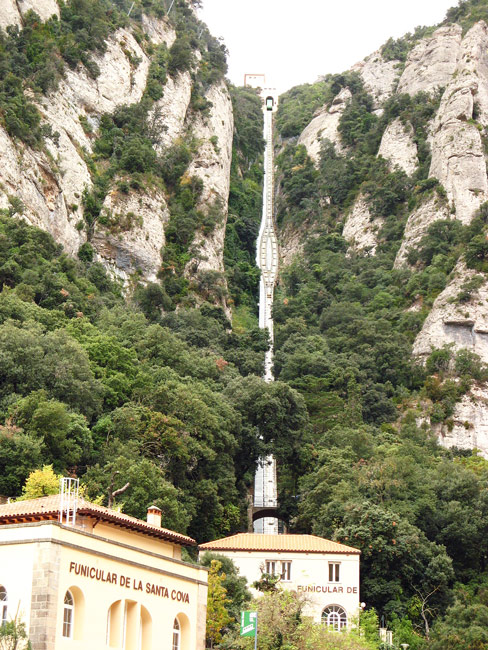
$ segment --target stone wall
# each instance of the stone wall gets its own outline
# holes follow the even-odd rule
[[[33,577],[29,636],[32,646],[32,650],[54,650],[56,636],[58,597],[60,567],[61,547],[55,544],[42,542],[37,544],[33,567]]]

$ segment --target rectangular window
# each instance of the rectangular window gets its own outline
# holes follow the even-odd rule
[[[266,561],[265,573],[266,573],[273,576],[277,574],[277,562],[275,561]]]
[[[328,564],[328,571],[329,575],[328,578],[329,582],[340,582],[340,563],[330,562]]]
[[[0,611],[1,615],[0,620],[0,625],[2,626],[6,624],[7,620],[7,605],[3,605],[2,607],[0,604]]]
[[[65,606],[64,608],[63,625],[63,637],[72,638],[72,623],[73,609]]]
[[[284,581],[291,581],[291,566],[292,562],[290,561],[282,561],[281,564],[281,580]]]

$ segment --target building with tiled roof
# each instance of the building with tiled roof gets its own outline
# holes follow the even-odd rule
[[[160,524],[150,523],[155,520],[144,521],[118,511],[78,498],[77,503],[77,517],[79,521],[96,521],[110,523],[122,529],[137,531],[143,534],[187,546],[193,546],[197,544],[192,538],[164,528]],[[21,523],[51,520],[58,520],[59,516],[61,496],[58,494],[30,500],[18,501],[0,505],[0,525],[4,523]]]
[[[181,561],[181,547],[197,544],[191,537],[161,527],[161,511],[153,505],[148,509],[147,522],[79,498],[67,501],[58,495],[0,505],[0,624],[18,615],[25,624],[33,650],[60,650],[122,648],[126,650],[148,650],[165,647],[181,650],[204,650],[207,585],[207,569]]]
[[[352,547],[316,536],[295,534],[275,535],[248,533],[241,533],[206,543],[199,546],[200,555],[210,552],[231,558],[250,585],[262,578],[264,573],[281,577],[279,583],[282,588],[293,590],[306,596],[307,601],[305,611],[317,621],[322,621],[339,630],[347,626],[352,619],[357,616],[360,603],[359,576],[360,551]]]
[[[295,534],[276,535],[247,533],[240,533],[232,536],[203,544],[198,547],[202,550],[217,551],[231,550],[254,551],[265,551],[319,553],[360,554],[360,550],[323,538],[311,535]]]

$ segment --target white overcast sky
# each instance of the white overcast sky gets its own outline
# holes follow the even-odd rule
[[[203,0],[204,8],[198,12],[214,36],[222,37],[230,52],[228,76],[235,85],[242,85],[244,73],[266,73],[268,84],[277,87],[280,92],[300,83],[314,82],[319,75],[344,71],[380,47],[390,36],[397,38],[419,26],[437,24],[444,18],[448,8],[457,5],[457,0]]]

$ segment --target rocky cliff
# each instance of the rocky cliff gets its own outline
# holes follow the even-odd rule
[[[345,140],[342,135],[347,124],[341,117],[349,111],[346,119],[353,119],[363,105],[377,118],[376,131],[367,146],[374,146],[378,162],[383,158],[390,173],[395,172],[408,189],[403,210],[397,213],[398,226],[393,225],[394,218],[378,200],[371,182],[364,183],[349,200],[345,193],[338,201],[335,181],[326,175],[324,187],[331,188],[327,204],[342,205],[342,234],[349,244],[349,255],[375,255],[379,246],[384,246],[384,228],[401,228],[403,233],[397,245],[394,267],[415,272],[418,254],[410,255],[421,247],[433,224],[456,222],[465,226],[472,223],[480,208],[488,199],[486,130],[488,126],[488,26],[480,20],[465,31],[457,24],[445,24],[410,43],[404,63],[394,55],[399,50],[384,48],[353,67],[352,71],[360,76],[363,96],[359,94],[347,72],[339,81],[345,85],[332,100],[317,109],[313,118],[298,137],[318,169],[322,142],[326,139],[333,143],[338,160],[359,160],[353,139]],[[480,357],[483,362],[488,362],[486,278],[480,267],[468,268],[462,255],[452,271],[448,273],[446,285],[432,304],[420,305],[426,317],[414,343],[413,355],[424,362],[433,350],[447,345],[452,350],[468,349]],[[488,456],[486,429],[488,388],[478,384],[457,405],[449,425],[437,424],[436,429],[443,444],[470,447],[478,446]],[[282,243],[287,263],[292,263],[295,253],[302,250],[304,238],[296,224],[285,223],[282,232]],[[425,111],[422,125],[414,111],[408,109],[413,106],[430,105],[430,113]],[[345,185],[349,182],[347,162],[339,169]],[[307,221],[307,239],[314,230]],[[414,300],[411,307],[413,311],[421,308]],[[438,190],[425,192],[424,188],[436,186]],[[369,95],[369,105],[364,101],[364,91]],[[374,183],[382,185],[379,175]]]
[[[44,94],[25,90],[40,112],[45,136],[42,146],[32,148],[10,134],[0,124],[0,207],[16,213],[29,222],[50,232],[69,254],[76,255],[81,245],[89,240],[96,258],[126,284],[133,278],[143,282],[155,282],[162,263],[161,255],[166,241],[165,230],[170,219],[171,188],[149,178],[132,185],[126,174],[113,174],[100,197],[102,218],[97,218],[87,227],[85,194],[98,191],[96,182],[107,166],[95,149],[103,116],[112,114],[120,107],[135,106],[147,97],[154,59],[160,52],[168,61],[168,52],[177,38],[175,27],[168,19],[147,14],[109,34],[103,48],[90,53],[90,69],[81,63],[74,66],[65,65],[56,88]],[[197,207],[204,213],[218,204],[220,213],[219,224],[209,233],[195,229],[187,272],[189,276],[203,269],[223,272],[223,241],[226,220],[233,132],[233,114],[228,91],[224,82],[218,79],[202,82],[199,75],[200,63],[206,52],[194,43],[191,63],[187,68],[166,72],[160,96],[151,105],[147,119],[154,150],[162,160],[172,146],[192,142],[185,177],[201,179],[203,186]],[[15,25],[22,29],[28,10],[34,10],[43,21],[61,14],[56,0],[7,0],[0,13],[0,28]],[[202,105],[196,108],[191,96],[201,96]]]

